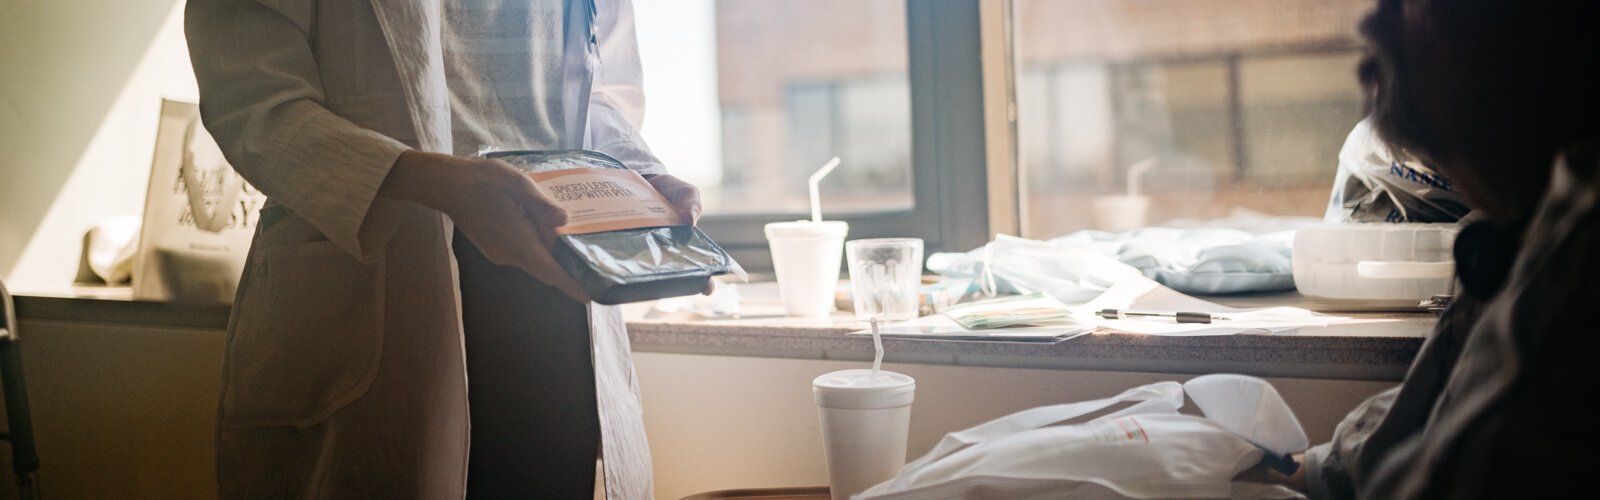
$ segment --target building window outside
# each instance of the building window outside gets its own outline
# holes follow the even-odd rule
[[[905,0],[635,0],[649,109],[642,133],[670,170],[701,186],[710,216],[758,215],[787,216],[808,212],[807,177],[831,157],[841,157],[843,164],[822,186],[824,207],[837,216],[912,209],[910,100],[908,85]]]
[[[1023,236],[1043,239],[1097,226],[1092,207],[1095,196],[1123,193],[1133,164],[1153,164],[1140,188],[1152,199],[1146,223],[1224,217],[1242,210],[1271,215],[1320,216],[1331,188],[1339,145],[1361,115],[1361,92],[1353,74],[1360,44],[1354,27],[1371,0],[1012,0],[1012,49],[1015,55],[1017,198]],[[805,178],[829,157],[840,156],[845,164],[823,184],[823,205],[831,217],[849,219],[907,212],[920,219],[948,218],[951,209],[984,211],[980,203],[918,198],[927,169],[982,169],[983,165],[957,165],[913,156],[913,121],[911,88],[908,51],[944,51],[948,48],[908,47],[908,11],[907,0],[635,0],[649,105],[643,135],[671,170],[703,188],[710,227],[727,218],[738,220],[743,246],[760,245],[756,221],[798,217],[806,211]],[[929,9],[947,20],[966,16],[954,0]]]
[[[1360,53],[1355,26],[1372,2],[1363,0],[1015,0],[1013,4],[1017,79],[1019,194],[1025,237],[1048,238],[1078,230],[1099,228],[1092,206],[1096,196],[1125,193],[1132,165],[1149,164],[1139,189],[1152,200],[1145,224],[1158,225],[1174,219],[1210,219],[1246,210],[1268,215],[1320,216],[1330,192],[1340,145],[1361,115],[1362,99],[1353,71]]]
[[[909,89],[904,75],[886,75],[879,77],[861,77],[821,83],[794,84],[786,88],[791,154],[784,183],[787,189],[803,191],[810,173],[834,156],[851,160],[849,168],[838,170],[828,178],[829,209],[844,212],[876,212],[912,209],[910,102]],[[785,208],[795,212],[807,210],[806,203],[802,200]]]

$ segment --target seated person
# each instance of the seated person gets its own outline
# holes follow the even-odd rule
[[[1372,48],[1359,73],[1369,93],[1376,127],[1385,140],[1448,175],[1475,210],[1455,244],[1459,287],[1455,300],[1425,344],[1401,386],[1371,398],[1339,424],[1332,442],[1308,449],[1301,472],[1289,480],[1315,498],[1407,498],[1552,497],[1592,485],[1586,473],[1595,469],[1593,417],[1579,404],[1591,389],[1600,307],[1600,171],[1596,159],[1600,48],[1600,2],[1589,0],[1383,0],[1361,27]]]

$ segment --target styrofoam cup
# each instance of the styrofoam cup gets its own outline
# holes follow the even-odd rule
[[[834,298],[838,280],[845,236],[848,232],[848,223],[841,221],[797,221],[766,224],[765,230],[786,315],[803,317],[828,317],[834,309]]]
[[[872,369],[851,369],[824,374],[813,381],[814,398],[818,407],[832,497],[837,500],[847,499],[879,483],[893,478],[905,464],[910,412],[914,398],[915,382],[913,378],[896,372],[879,371],[874,384],[869,385]]]
[[[1112,232],[1119,232],[1138,228],[1146,225],[1150,202],[1149,198],[1144,196],[1114,195],[1096,196],[1092,202],[1094,218],[1097,229]]]

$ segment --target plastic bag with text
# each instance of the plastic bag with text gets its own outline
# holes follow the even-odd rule
[[[1446,177],[1414,160],[1395,152],[1377,136],[1368,119],[1357,124],[1349,135],[1338,156],[1338,171],[1324,221],[1331,223],[1361,222],[1420,223],[1454,223],[1471,211]]]

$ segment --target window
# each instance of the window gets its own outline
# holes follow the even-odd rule
[[[911,45],[910,20],[935,13],[930,5],[896,0],[634,0],[649,105],[642,134],[670,170],[700,187],[707,208],[703,226],[749,268],[765,268],[766,250],[762,224],[805,217],[808,212],[807,177],[830,158],[838,156],[843,163],[821,186],[824,215],[852,223],[850,237],[915,236],[927,240],[931,249],[957,249],[981,244],[988,236],[981,224],[962,224],[963,217],[981,221],[984,211],[959,210],[952,204],[955,175],[943,165],[957,157],[929,151],[915,155],[913,59],[933,55]],[[964,21],[976,40],[976,4],[969,4]],[[920,127],[923,145],[935,141],[936,127]],[[981,143],[963,151],[981,158]],[[976,83],[977,65],[973,64],[966,77]],[[934,98],[939,89],[929,89],[917,95]],[[972,102],[981,96],[972,86]]]
[[[1151,200],[1144,222],[1153,225],[1180,218],[1216,218],[1244,211],[1275,215],[1321,216],[1331,187],[1338,148],[1361,115],[1361,93],[1353,74],[1360,51],[1354,25],[1371,4],[1365,0],[635,0],[650,108],[643,133],[671,170],[702,187],[707,205],[706,229],[754,268],[764,268],[765,246],[761,224],[805,216],[805,178],[829,157],[840,156],[845,164],[822,185],[824,212],[852,223],[851,237],[914,236],[928,240],[931,252],[976,248],[998,231],[1045,239],[1081,229],[1106,228],[1094,211],[1095,199],[1137,188]]]
[[[910,160],[910,130],[909,89],[903,74],[875,76],[858,77],[821,83],[796,83],[785,88],[791,162],[782,190],[772,194],[766,199],[786,199],[785,209],[790,212],[803,212],[810,209],[804,195],[809,174],[832,157],[849,158],[850,168],[835,171],[825,182],[826,205],[830,211],[843,213],[905,210],[913,208]]]
[[[728,215],[753,214],[796,215],[808,212],[807,176],[835,155],[844,166],[825,181],[822,193],[830,215],[912,209],[909,95],[907,83],[904,0],[838,0],[794,2],[783,0],[639,0],[635,3],[646,70],[646,92],[652,106],[642,133],[672,169],[696,182],[705,192],[708,213]],[[721,118],[686,124],[684,114]],[[678,104],[677,109],[659,110],[656,103]]]
[[[1107,229],[1094,212],[1094,199],[1135,189],[1151,197],[1145,224],[1159,224],[1170,219],[1220,217],[1241,209],[1273,215],[1321,216],[1332,183],[1337,152],[1346,134],[1361,117],[1362,96],[1353,74],[1359,52],[1355,23],[1372,4],[1364,0],[1014,0],[1013,7],[1020,207],[1024,236],[1047,238],[1082,229]]]

